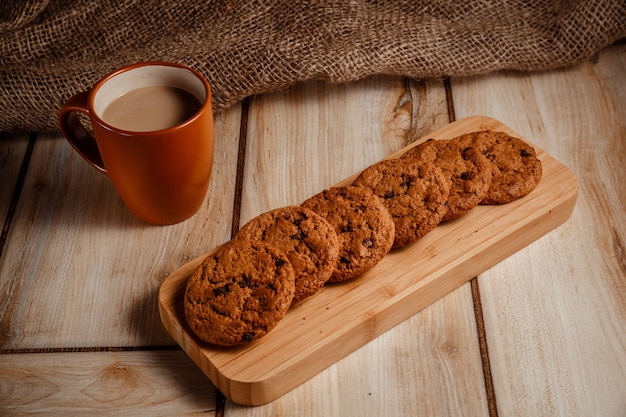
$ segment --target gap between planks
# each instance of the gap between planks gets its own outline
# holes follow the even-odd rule
[[[242,100],[238,150],[235,187],[233,203],[233,210],[231,228],[231,239],[238,232],[240,225],[240,218],[242,202],[243,183],[244,177],[245,160],[248,134],[248,125],[250,98],[247,97]],[[224,417],[225,411],[226,397],[221,391],[216,389],[215,417]]]
[[[35,142],[38,134],[32,131],[29,136],[29,141],[22,162],[11,198],[10,202],[0,235],[0,258],[2,255],[3,251],[15,212],[18,201],[24,184],[26,173],[28,169]]]
[[[479,349],[481,358],[487,403],[489,413],[489,417],[498,417],[495,393],[490,364],[482,306],[478,282],[477,277],[474,277],[470,282],[476,327],[479,344]],[[451,123],[456,121],[451,81],[448,76],[444,81],[449,121]]]

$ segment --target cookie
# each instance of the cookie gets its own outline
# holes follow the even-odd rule
[[[312,210],[326,219],[334,228],[338,236],[340,248],[339,253],[339,260],[329,282],[340,282],[349,280],[358,276],[375,266],[391,249],[394,239],[394,225],[393,220],[378,197],[369,190],[364,188],[349,186],[335,187],[323,191],[303,202],[302,206]]]
[[[401,247],[415,242],[438,225],[448,209],[446,204],[449,196],[449,184],[441,170],[432,163],[415,159],[405,158],[384,160],[369,167],[359,174],[352,184],[372,190],[380,198],[392,217],[395,225],[395,236],[393,247]]]
[[[443,217],[442,221],[450,220],[461,216],[476,206],[484,199],[491,184],[492,174],[491,162],[480,152],[476,148],[464,146],[459,140],[441,140],[429,139],[404,153],[401,158],[416,158],[430,162],[440,168],[450,184],[450,193],[447,204],[449,209]]]
[[[513,201],[530,193],[538,184],[542,176],[542,165],[536,154],[535,149],[523,140],[518,138],[512,137],[503,132],[488,131],[473,132],[455,138],[465,145],[476,148],[492,162],[492,182],[487,194],[480,204],[503,204]]]
[[[195,270],[187,283],[184,298],[184,311],[187,322],[194,333],[205,342],[223,346],[231,346],[254,341],[268,333],[284,316],[291,305],[295,290],[295,278],[294,271],[286,255],[278,249],[268,244],[260,242],[246,242],[242,240],[231,240],[209,255]]]
[[[339,256],[339,240],[333,227],[322,217],[310,209],[298,206],[289,206],[263,213],[246,223],[237,234],[235,238],[250,241],[264,241],[275,246],[286,254],[295,272],[295,293],[293,302],[295,303],[318,292],[328,280],[335,269]]]

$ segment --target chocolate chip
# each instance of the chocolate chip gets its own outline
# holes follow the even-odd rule
[[[384,198],[387,199],[391,199],[395,197],[395,193],[392,191],[385,193]]]
[[[402,187],[408,190],[409,189],[411,188],[414,181],[414,178],[410,176],[402,175],[401,177],[402,181],[401,186]]]
[[[251,332],[244,332],[241,337],[242,341],[245,342],[249,342],[253,340],[255,336],[255,333]]]
[[[527,150],[523,149],[520,151],[520,155],[523,157],[526,157],[531,156],[531,152],[530,154]]]
[[[241,288],[247,288],[251,287],[252,282],[250,278],[247,274],[243,274],[241,278],[238,283]]]
[[[286,261],[280,258],[276,258],[275,261],[275,265],[278,269],[279,268],[286,264]]]
[[[460,175],[461,179],[466,180],[470,180],[471,178],[470,174],[467,172],[462,172]]]
[[[213,291],[216,296],[222,295],[225,294],[230,293],[230,285],[228,284],[225,285],[214,289]]]

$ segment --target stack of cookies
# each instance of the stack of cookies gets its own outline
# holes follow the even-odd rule
[[[497,131],[481,131],[467,134],[448,140],[430,139],[410,149],[399,158],[382,161],[367,168],[349,185],[327,189],[296,206],[283,207],[261,214],[243,226],[233,239],[219,247],[207,257],[195,271],[187,283],[184,301],[185,316],[193,332],[205,342],[223,346],[232,346],[254,341],[271,331],[284,316],[292,305],[317,293],[324,285],[351,280],[372,268],[392,249],[414,243],[436,227],[440,222],[458,218],[480,204],[503,204],[524,196],[534,189],[541,179],[542,167],[533,147],[522,140]]]

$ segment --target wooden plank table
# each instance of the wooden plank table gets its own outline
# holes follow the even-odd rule
[[[462,78],[419,81],[382,75],[342,86],[310,81],[281,92],[253,97],[216,117],[216,153],[211,190],[200,212],[185,223],[164,227],[147,226],[134,218],[119,200],[109,182],[73,152],[58,133],[0,135],[0,214],[3,224],[0,247],[0,416],[49,415],[109,415],[324,416],[622,416],[626,415],[626,188],[622,179],[626,172],[626,43],[616,43],[577,67],[541,73],[500,73]],[[265,210],[301,201],[455,120],[474,115],[488,116],[503,122],[573,171],[579,182],[578,199],[572,216],[565,223],[268,404],[256,407],[241,406],[226,400],[165,331],[158,315],[157,295],[162,282],[179,267],[228,239],[241,224]]]

